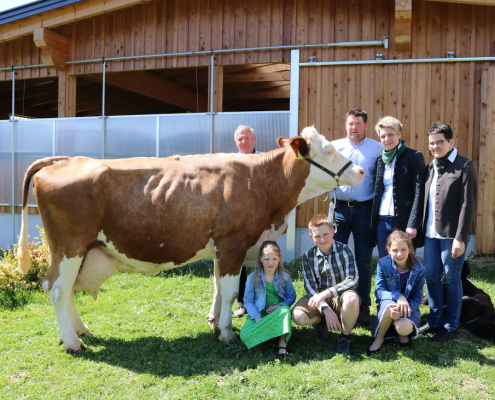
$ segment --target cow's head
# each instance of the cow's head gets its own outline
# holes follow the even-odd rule
[[[336,150],[334,146],[313,127],[307,127],[302,131],[301,136],[293,138],[279,138],[278,143],[280,147],[291,146],[295,157],[302,158],[309,158],[330,171],[334,174],[338,174],[346,165],[350,160]],[[306,196],[312,196],[310,198],[332,189],[337,186],[337,180],[323,170],[311,164],[309,177],[307,178],[304,191]],[[364,170],[360,167],[353,164],[346,168],[338,180],[338,185],[355,185],[361,182],[364,177]]]

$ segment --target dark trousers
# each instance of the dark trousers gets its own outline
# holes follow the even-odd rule
[[[353,234],[354,242],[354,253],[359,275],[359,279],[357,292],[362,300],[362,304],[369,307],[371,303],[370,291],[371,293],[371,270],[372,248],[370,244],[371,238],[371,225],[372,201],[368,201],[364,206],[356,207],[350,207],[341,203],[338,204],[335,214],[335,222],[338,227],[337,231],[334,236],[334,240],[347,244],[351,233]],[[334,204],[333,201],[330,206],[330,219],[332,216],[332,212]]]
[[[239,289],[237,298],[237,302],[240,303],[244,303],[244,296],[246,283],[247,279],[246,268],[244,265],[241,267],[241,271],[239,283]]]

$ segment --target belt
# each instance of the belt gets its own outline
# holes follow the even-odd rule
[[[361,202],[355,201],[348,201],[338,200],[336,201],[336,205],[346,206],[351,207],[363,207],[371,203],[372,203],[373,200],[371,199],[366,201]]]

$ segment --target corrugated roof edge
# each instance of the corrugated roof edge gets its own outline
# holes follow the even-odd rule
[[[7,10],[0,12],[0,25],[1,25],[25,18],[58,8],[80,2],[85,0],[40,0],[30,3]]]

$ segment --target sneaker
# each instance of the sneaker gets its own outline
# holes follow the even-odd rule
[[[441,327],[436,327],[430,326],[427,322],[426,324],[420,327],[419,330],[419,334],[424,335],[433,333],[434,334],[438,333],[441,329],[444,329]]]
[[[357,324],[364,326],[371,325],[372,321],[371,315],[370,314],[370,310],[369,306],[361,304],[359,314],[357,321]]]
[[[459,328],[449,330],[443,327],[432,337],[433,341],[437,342],[441,342],[451,340],[456,338],[459,337]]]
[[[350,355],[350,339],[343,337],[338,340],[338,346],[337,353],[340,354],[345,354]]]
[[[321,343],[325,342],[328,336],[328,329],[323,319],[323,325],[321,322],[317,324],[316,325],[316,331],[315,340],[317,343]]]
[[[246,312],[246,310],[243,304],[244,303],[238,303],[238,309],[233,313],[233,317],[235,318],[239,318],[243,316]]]

